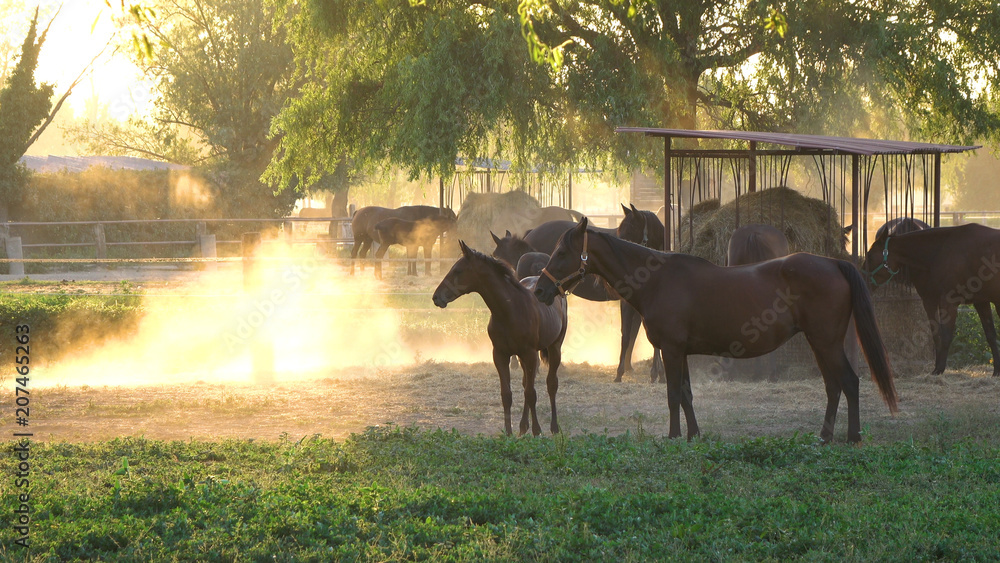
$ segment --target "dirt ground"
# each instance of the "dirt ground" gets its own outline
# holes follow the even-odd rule
[[[496,374],[492,364],[427,363],[360,377],[348,372],[335,372],[321,379],[278,382],[272,385],[195,383],[186,385],[71,387],[38,388],[31,393],[31,427],[36,439],[48,441],[95,441],[130,435],[166,440],[246,438],[277,440],[282,433],[297,437],[319,434],[340,439],[371,426],[390,424],[458,430],[462,433],[496,435],[504,428]],[[861,382],[861,423],[872,438],[889,440],[924,437],[947,430],[985,438],[995,437],[1000,419],[1000,381],[981,371],[950,371],[939,377],[924,375],[899,378],[900,413],[892,418],[870,381]],[[819,432],[826,397],[819,377],[773,383],[709,382],[696,376],[693,389],[698,420],[704,434],[727,438]],[[570,434],[639,431],[665,436],[668,423],[665,386],[628,378],[620,384],[612,383],[613,367],[583,365],[567,365],[561,370],[557,406],[562,430]],[[548,428],[549,409],[543,383],[538,386],[538,413],[543,430]],[[522,398],[515,373],[513,420],[516,432]],[[843,440],[846,430],[846,403],[842,402],[836,436]],[[19,431],[10,416],[4,416],[0,436]],[[9,406],[14,402],[10,385],[0,393],[0,402]]]
[[[49,441],[95,441],[130,435],[165,440],[248,438],[276,441],[284,433],[296,438],[316,434],[341,439],[372,426],[389,424],[457,430],[468,434],[497,435],[504,429],[498,378],[493,364],[479,361],[423,361],[419,358],[408,365],[378,369],[332,368],[301,374],[280,374],[272,384],[220,383],[211,379],[163,385],[68,385],[32,388],[30,398],[30,427],[35,439]],[[1000,442],[1000,378],[992,378],[985,368],[947,371],[943,376],[926,375],[930,368],[908,366],[897,373],[900,412],[893,418],[864,370],[861,389],[861,423],[867,440],[902,440],[943,435]],[[814,366],[776,382],[729,382],[719,380],[693,364],[694,406],[704,435],[731,438],[819,432],[826,403],[822,382]],[[613,384],[614,366],[569,362],[560,368],[557,406],[561,428],[570,434],[637,432],[666,435],[668,422],[666,387],[648,383],[648,360],[636,365],[637,372]],[[179,276],[166,271],[135,271],[90,272],[36,276],[51,281],[48,286],[25,286],[24,291],[67,293],[121,293],[121,278],[151,293],[183,285],[199,274],[190,271]],[[536,383],[539,420],[547,434],[550,412],[543,375]],[[431,291],[440,274],[415,282],[400,275],[393,289]],[[513,372],[513,421],[516,432],[523,400],[518,370]],[[0,437],[26,429],[15,425],[12,407],[0,415]],[[0,384],[0,405],[15,404],[13,375]],[[846,402],[841,402],[835,438],[842,441],[846,434]],[[18,292],[18,284],[8,284],[3,291]]]

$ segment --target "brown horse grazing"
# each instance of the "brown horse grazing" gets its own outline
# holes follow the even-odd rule
[[[462,255],[432,294],[434,304],[442,308],[462,295],[473,292],[479,293],[491,311],[487,331],[493,345],[493,360],[499,376],[506,434],[512,434],[510,409],[512,401],[509,364],[512,356],[517,356],[523,369],[524,406],[520,426],[520,436],[527,432],[529,412],[533,436],[541,433],[535,410],[536,402],[534,383],[540,355],[548,363],[547,388],[551,406],[551,433],[558,433],[556,394],[558,387],[557,370],[561,360],[561,348],[567,325],[567,312],[565,299],[550,300],[548,305],[540,304],[531,293],[538,278],[528,278],[519,283],[513,271],[507,264],[471,249],[460,240]]]
[[[431,275],[431,254],[432,248],[439,236],[446,232],[454,230],[456,222],[454,218],[446,215],[428,217],[417,221],[410,221],[394,217],[387,218],[376,224],[374,228],[375,234],[374,239],[379,245],[375,255],[376,260],[375,271],[376,278],[381,279],[381,261],[391,245],[398,244],[406,247],[407,257],[412,260],[416,258],[419,247],[423,247],[425,262],[425,275]],[[407,275],[417,276],[417,263],[411,261],[407,266]]]
[[[935,349],[935,364],[932,374],[941,374],[945,370],[949,347],[954,336],[958,305],[971,303],[978,314],[993,357],[994,377],[1000,376],[1000,353],[998,349],[996,331],[990,305],[1000,311],[1000,231],[976,223],[952,227],[930,228],[893,236],[884,233],[881,237],[877,236],[867,254],[863,267],[873,285],[882,285],[895,278],[903,283],[912,285],[921,299],[930,323]]]
[[[860,442],[859,381],[844,352],[843,341],[852,312],[857,320],[857,330],[874,379],[891,413],[898,411],[892,371],[880,337],[867,287],[856,267],[845,261],[802,253],[747,266],[721,267],[691,255],[659,252],[587,229],[587,218],[577,227],[564,234],[537,284],[535,295],[545,304],[588,272],[599,275],[642,314],[649,341],[661,348],[667,376],[667,390],[670,419],[669,437],[680,437],[679,406],[685,413],[689,440],[699,432],[693,407],[687,355],[702,354],[729,357],[756,357],[776,349],[796,333],[804,332],[815,356],[825,383],[828,402],[820,437],[826,442],[831,441],[841,393],[848,398],[848,441]]]
[[[455,213],[450,209],[443,209],[431,206],[419,205],[415,206],[405,206],[394,209],[375,206],[363,207],[356,212],[352,218],[351,225],[355,244],[352,248],[350,274],[354,275],[354,265],[357,258],[365,258],[376,239],[375,226],[383,220],[392,217],[410,221],[418,221],[424,219],[441,216],[456,219]],[[363,272],[364,265],[362,261],[361,266]]]

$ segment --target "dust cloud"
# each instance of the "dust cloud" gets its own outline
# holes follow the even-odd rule
[[[194,272],[168,289],[149,290],[142,296],[144,313],[135,330],[119,338],[104,338],[105,326],[85,326],[92,342],[75,344],[72,354],[55,364],[37,367],[34,383],[43,386],[147,385],[189,383],[265,383],[330,377],[345,378],[372,376],[388,369],[427,362],[492,362],[491,346],[485,330],[489,314],[478,295],[463,296],[443,311],[432,306],[429,297],[441,274],[403,282],[401,273],[386,272],[386,282],[373,279],[370,268],[351,277],[345,266],[328,259],[314,257],[314,249],[270,243],[262,253],[255,284],[244,289],[243,267],[239,262],[220,264],[216,271]],[[563,347],[562,362],[617,366],[620,341],[618,304],[592,303],[571,296],[569,326]],[[651,356],[651,348],[641,331],[634,358],[643,359]]]

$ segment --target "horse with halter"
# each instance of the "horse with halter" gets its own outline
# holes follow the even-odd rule
[[[415,206],[405,206],[393,209],[376,206],[363,207],[355,212],[351,222],[354,244],[352,248],[350,274],[354,275],[354,265],[357,258],[365,258],[377,237],[375,226],[382,221],[389,218],[396,218],[414,222],[437,217],[446,217],[454,221],[457,217],[451,209],[422,205]],[[362,272],[365,264],[361,262]],[[377,274],[381,273],[379,268]]]
[[[503,239],[491,233],[496,246],[493,255],[512,265],[518,264],[522,256],[531,252],[550,254],[555,247],[560,236],[578,223],[568,221],[551,221],[529,231],[521,238],[507,231]],[[663,249],[663,225],[652,212],[638,210],[633,206],[627,207],[623,206],[624,218],[616,229],[591,228],[598,231],[655,248]],[[620,358],[614,382],[620,382],[625,372],[632,372],[631,358],[642,320],[641,316],[626,302],[621,302],[621,339]],[[609,294],[603,282],[595,276],[588,276],[574,287],[573,293],[583,299],[599,302],[617,300],[617,296]],[[659,350],[654,347],[650,376],[651,382],[665,382]]]
[[[529,413],[533,436],[541,433],[535,410],[536,398],[534,383],[540,355],[548,364],[546,383],[551,407],[551,433],[558,433],[556,394],[558,387],[557,371],[561,360],[561,346],[566,334],[567,320],[566,300],[561,297],[543,305],[532,294],[537,277],[530,277],[519,282],[510,266],[499,260],[471,249],[460,240],[462,255],[437,287],[432,298],[435,305],[442,308],[462,295],[473,292],[480,293],[491,313],[487,331],[493,346],[493,360],[499,376],[506,434],[512,434],[511,419],[510,359],[517,355],[523,370],[524,406],[518,434],[523,435],[528,429]]]
[[[946,366],[948,351],[954,336],[958,306],[964,304],[972,304],[978,315],[993,357],[993,377],[1000,377],[1000,352],[990,304],[1000,313],[1000,234],[999,230],[976,224],[935,228],[925,227],[898,234],[907,225],[912,228],[921,226],[912,219],[907,223],[900,222],[893,228],[880,229],[867,253],[862,269],[867,272],[869,282],[877,288],[893,279],[914,287],[921,300],[930,323],[935,350],[934,376],[943,373]]]
[[[872,304],[865,282],[855,266],[845,261],[803,253],[746,266],[722,267],[700,258],[683,254],[660,252],[588,229],[587,219],[583,219],[578,227],[565,232],[536,286],[535,295],[544,303],[550,303],[588,273],[599,275],[643,316],[648,339],[662,350],[666,376],[671,438],[680,436],[680,409],[685,413],[688,440],[700,433],[695,415],[687,358],[691,353],[731,357],[756,357],[776,349],[798,331],[805,334],[823,377],[827,395],[827,406],[820,437],[826,442],[831,441],[841,395],[846,396],[848,408],[847,441],[860,443],[859,381],[844,352],[844,339],[851,315],[856,317],[858,335],[881,396],[893,414],[898,410],[892,372],[874,317]]]

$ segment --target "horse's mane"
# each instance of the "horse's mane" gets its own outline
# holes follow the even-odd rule
[[[485,262],[488,266],[494,270],[501,279],[505,277],[509,278],[515,285],[523,287],[517,279],[516,274],[512,267],[505,262],[491,256],[470,248],[471,254],[478,260]]]

